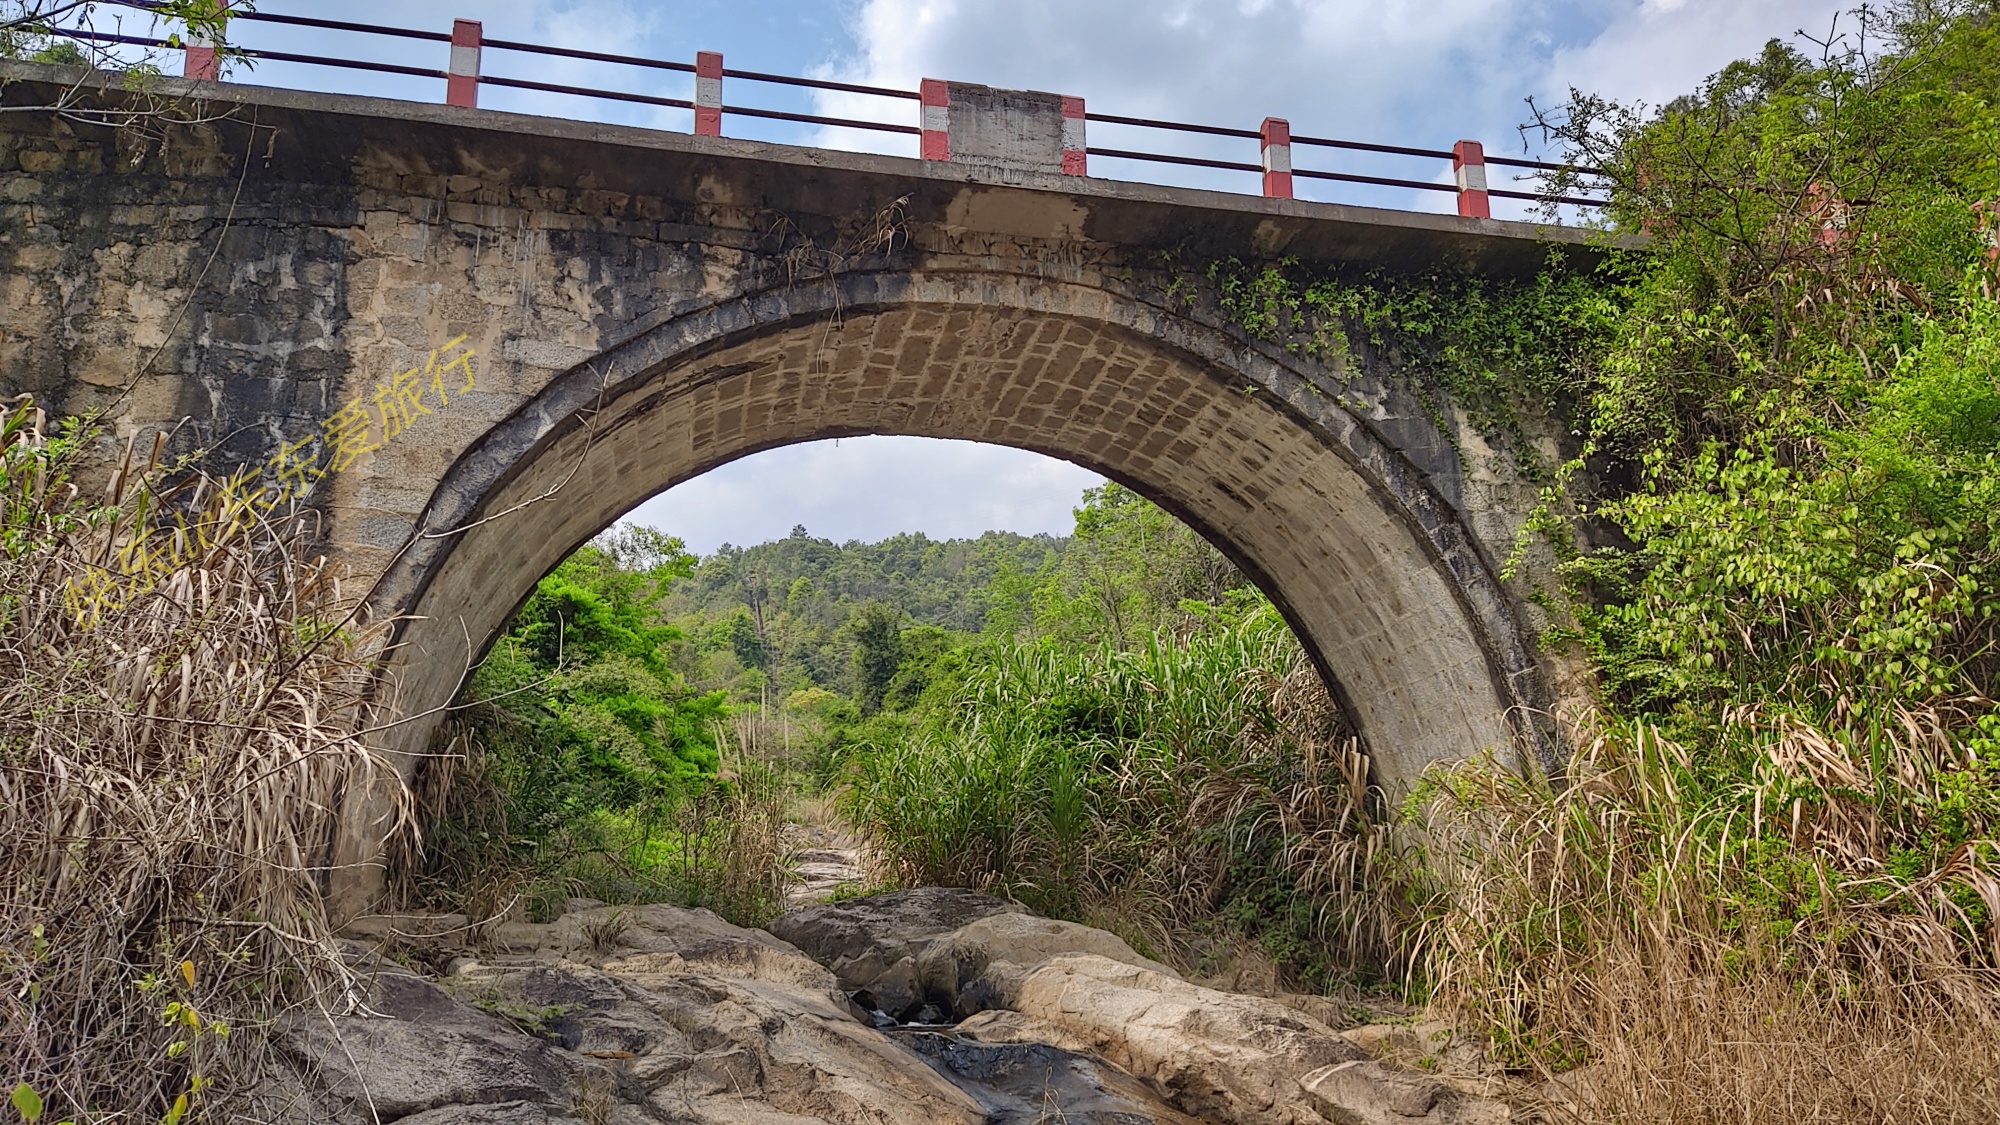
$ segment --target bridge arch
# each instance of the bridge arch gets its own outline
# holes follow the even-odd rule
[[[700,309],[657,325],[560,377],[469,447],[436,488],[414,545],[393,564],[370,599],[377,614],[409,613],[392,666],[404,713],[425,712],[446,700],[536,580],[577,547],[650,495],[746,454],[810,440],[872,434],[968,439],[1028,449],[1072,461],[1122,482],[1166,507],[1221,547],[1274,598],[1347,705],[1386,778],[1410,779],[1431,761],[1504,746],[1515,737],[1509,711],[1540,705],[1537,674],[1495,578],[1451,509],[1390,443],[1324,389],[1303,365],[1182,310],[1170,311],[1097,281],[1062,283],[1013,273],[884,271],[774,288]]]
[[[1072,461],[1126,484],[1179,516],[1223,550],[1274,598],[1356,724],[1385,782],[1409,782],[1430,762],[1520,745],[1519,717],[1543,704],[1542,681],[1496,578],[1458,516],[1395,446],[1340,400],[1337,377],[1188,310],[1171,309],[1102,277],[1050,280],[1045,273],[1003,269],[884,270],[770,287],[672,317],[553,380],[516,412],[472,443],[433,492],[414,539],[370,594],[372,615],[405,615],[386,676],[397,711],[412,718],[393,728],[394,750],[419,751],[462,679],[536,581],[574,549],[652,494],[744,455],[806,440],[872,434],[968,439],[1028,449]],[[361,860],[380,846],[382,809],[348,819],[335,858]]]

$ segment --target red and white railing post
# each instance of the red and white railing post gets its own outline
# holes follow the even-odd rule
[[[1087,171],[1086,121],[1084,99],[1080,97],[1063,96],[1061,100],[1061,173],[1068,175],[1086,176]]]
[[[949,96],[947,83],[942,80],[925,78],[920,81],[920,124],[921,158],[930,161],[946,161],[950,159],[949,136]]]
[[[449,59],[447,69],[447,105],[472,108],[477,106],[481,59],[482,25],[480,21],[455,19],[451,35]]]
[[[694,111],[694,131],[696,135],[717,137],[721,135],[723,56],[718,52],[698,51],[696,57]]]
[[[1468,217],[1491,218],[1483,145],[1476,141],[1462,140],[1455,143],[1453,150],[1453,166],[1457,188],[1458,215]]]
[[[1263,196],[1273,198],[1293,198],[1291,143],[1288,120],[1267,116],[1260,127],[1260,152],[1263,171]]]
[[[220,76],[220,58],[218,49],[207,35],[190,29],[184,48],[184,77],[197,80],[216,81]],[[222,0],[221,7],[225,15],[232,0]]]

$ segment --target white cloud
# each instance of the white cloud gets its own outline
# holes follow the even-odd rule
[[[691,549],[708,554],[726,541],[742,545],[783,537],[798,523],[822,538],[873,541],[904,531],[922,531],[934,538],[973,537],[989,529],[1067,534],[1072,526],[1071,510],[1083,489],[1101,482],[1094,473],[1062,461],[1007,447],[911,437],[865,437],[802,444],[745,457],[684,483],[641,504],[626,518],[684,538]]]
[[[1845,0],[1253,0],[1177,0],[1011,0],[1005,4],[947,0],[864,0],[852,22],[857,51],[826,70],[847,80],[908,89],[927,76],[1079,94],[1094,111],[1252,129],[1266,115],[1286,117],[1297,134],[1445,149],[1461,138],[1482,140],[1490,153],[1546,155],[1526,145],[1516,128],[1527,116],[1524,98],[1560,99],[1570,84],[1625,100],[1658,101],[1694,87],[1703,76],[1802,26],[1820,30]],[[1255,141],[1204,138],[1094,124],[1091,138],[1098,145],[1256,161]],[[1294,155],[1299,165],[1448,183],[1449,171],[1438,161],[1301,148]],[[1254,176],[1099,159],[1092,168],[1101,174],[1244,191],[1255,191]],[[1301,195],[1444,212],[1453,209],[1450,195],[1301,181]],[[880,100],[836,94],[820,98],[822,113],[881,118]],[[826,132],[821,141],[847,147],[884,148],[878,136]]]
[[[1731,60],[1755,55],[1766,41],[1775,37],[1809,49],[1792,38],[1799,30],[1824,39],[1843,4],[1814,0],[1647,0],[1611,23],[1589,43],[1578,49],[1559,51],[1551,61],[1545,88],[1558,92],[1570,85],[1656,106],[1695,89],[1703,79]]]

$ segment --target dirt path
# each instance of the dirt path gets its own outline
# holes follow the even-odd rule
[[[865,843],[838,827],[804,824],[786,825],[794,851],[793,869],[797,882],[786,890],[786,907],[790,908],[824,901],[843,885],[863,883],[866,877]]]

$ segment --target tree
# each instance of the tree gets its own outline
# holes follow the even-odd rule
[[[865,716],[881,710],[885,696],[902,660],[901,629],[904,615],[891,606],[873,603],[862,607],[849,620],[845,628],[853,644],[851,663],[853,694]]]
[[[695,693],[672,666],[670,648],[682,636],[658,608],[668,586],[691,571],[694,561],[678,540],[645,528],[626,526],[607,533],[574,553],[540,581],[472,679],[472,723],[513,807],[510,820],[532,835],[554,833],[593,809],[628,810],[673,798],[689,780],[713,774],[718,760],[713,726],[725,712],[720,693]]]
[[[82,122],[128,128],[145,128],[210,119],[210,108],[160,94],[156,82],[187,44],[215,49],[219,65],[249,65],[249,60],[231,46],[227,36],[232,16],[254,8],[254,0],[234,0],[233,9],[222,0],[158,0],[145,10],[153,36],[168,44],[161,49],[65,35],[63,31],[97,32],[98,5],[67,0],[0,0],[0,57],[82,68],[47,96],[27,99],[9,98],[0,113],[51,113]],[[91,72],[119,75],[115,84],[107,84]],[[111,31],[134,31],[121,23]],[[16,81],[0,78],[0,89]],[[116,97],[104,97],[106,90],[116,91]]]
[[[1075,510],[1075,530],[1059,564],[1033,597],[1035,632],[1065,643],[1092,643],[1102,638],[1123,649],[1139,644],[1157,632],[1184,629],[1196,620],[1185,603],[1221,604],[1232,591],[1247,589],[1249,584],[1229,561],[1202,537],[1145,498],[1113,482],[1085,492],[1082,506]]]

